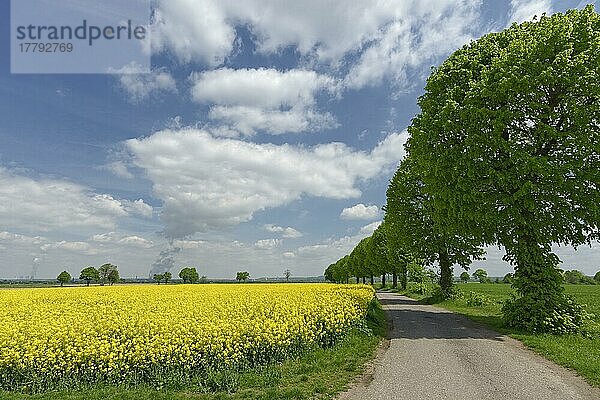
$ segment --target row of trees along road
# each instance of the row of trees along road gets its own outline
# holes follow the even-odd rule
[[[457,51],[433,72],[419,101],[421,111],[409,128],[410,138],[406,145],[407,154],[389,185],[383,223],[372,236],[360,242],[350,254],[327,268],[326,277],[333,281],[347,281],[352,276],[363,279],[384,272],[399,273],[401,286],[405,288],[407,260],[439,265],[441,294],[446,297],[452,295],[452,266],[457,264],[467,269],[472,260],[482,258],[484,246],[498,245],[506,249],[504,259],[514,267],[513,286],[519,295],[505,304],[503,311],[505,324],[532,331],[543,332],[574,331],[581,323],[582,309],[563,293],[558,256],[552,250],[553,243],[575,248],[599,239],[600,205],[600,39],[600,17],[591,5],[582,10],[572,10],[510,27],[502,32],[489,34]]]

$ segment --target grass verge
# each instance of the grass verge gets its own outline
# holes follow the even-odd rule
[[[433,304],[463,315],[523,342],[527,347],[558,364],[574,370],[593,386],[600,387],[600,285],[591,286],[581,285],[565,285],[565,292],[575,298],[580,304],[584,304],[588,312],[594,314],[593,321],[588,325],[586,335],[578,334],[573,334],[558,336],[543,334],[533,334],[520,331],[503,326],[501,318],[501,310],[504,300],[508,299],[512,291],[511,285],[501,284],[490,284],[469,283],[455,285],[467,294],[472,291],[476,296],[466,296],[467,299],[438,301],[434,299],[412,293],[401,293],[428,304]],[[472,303],[482,303],[477,305],[468,304],[468,299],[473,299]]]
[[[196,399],[200,400],[235,399],[327,399],[342,391],[364,371],[364,365],[374,357],[376,349],[386,334],[386,322],[384,312],[375,298],[369,308],[365,325],[354,329],[331,348],[318,348],[295,359],[285,361],[281,363],[245,371],[222,371],[209,376],[200,385],[183,388],[166,388],[159,390],[150,386],[123,387],[104,385],[95,385],[75,390],[58,391],[35,395],[26,395],[9,392],[0,392],[0,400],[103,400],[107,399],[126,400],[154,399],[159,400]]]

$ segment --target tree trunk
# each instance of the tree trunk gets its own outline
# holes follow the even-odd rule
[[[364,275],[362,278],[362,283],[365,284],[366,284],[366,278]]]
[[[90,281],[88,281],[90,280],[86,281],[87,286],[90,286]]]
[[[356,277],[356,284],[359,284],[360,283],[360,279],[357,275]]]
[[[440,271],[440,285],[444,298],[447,298],[451,295],[453,283],[452,268],[447,251],[444,248],[438,255],[439,259]]]
[[[513,286],[521,296],[513,305],[513,310],[506,316],[509,324],[523,328],[527,330],[544,329],[542,322],[551,317],[564,301],[563,287],[561,285],[563,279],[558,269],[559,259],[551,250],[550,246],[541,245],[524,229],[519,236],[517,248],[507,249],[506,259],[515,265],[515,270]]]
[[[385,288],[386,284],[386,274],[383,274],[381,280],[382,287]]]
[[[398,282],[398,276],[396,272],[394,271],[392,275],[393,280],[392,281],[392,286],[393,288],[397,288]]]
[[[401,288],[402,290],[406,290],[407,286],[407,280],[408,282],[407,275],[407,263],[403,263],[400,269],[400,282]]]

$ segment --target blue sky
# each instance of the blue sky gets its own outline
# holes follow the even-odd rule
[[[136,65],[124,65],[123,74],[10,74],[10,1],[0,0],[0,252],[0,277],[13,278],[21,276],[54,277],[65,268],[76,275],[85,266],[111,262],[118,265],[123,276],[147,276],[150,271],[191,264],[207,277],[232,277],[243,268],[255,276],[281,276],[288,267],[295,276],[321,275],[324,267],[345,254],[380,221],[387,183],[403,153],[406,128],[418,110],[416,103],[431,67],[442,62],[451,52],[471,40],[544,12],[562,11],[590,3],[585,1],[511,0],[491,1],[399,0],[385,3],[317,1],[232,1],[184,0],[154,1],[155,17],[151,38],[152,74],[135,74]],[[598,268],[598,245],[577,251],[558,249],[566,268],[576,267],[592,275]],[[509,272],[499,250],[492,248],[485,266],[493,276]]]

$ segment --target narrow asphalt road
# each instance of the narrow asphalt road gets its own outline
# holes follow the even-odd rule
[[[432,306],[422,305],[409,298],[389,293],[377,293],[391,324],[389,348],[375,360],[372,381],[367,384],[358,384],[339,398],[344,400],[397,399],[417,400],[422,399],[432,400],[437,399],[459,400],[463,399],[482,400],[541,400],[545,399],[568,400],[575,399],[600,400],[600,390],[593,388],[573,373],[548,361],[528,350],[519,342],[488,329],[461,316]]]

